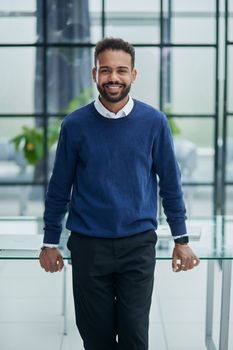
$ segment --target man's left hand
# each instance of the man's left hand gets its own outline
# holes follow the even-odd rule
[[[194,253],[188,244],[182,245],[184,244],[175,244],[172,257],[172,267],[174,272],[186,271],[191,269],[199,265],[200,261],[199,259]]]

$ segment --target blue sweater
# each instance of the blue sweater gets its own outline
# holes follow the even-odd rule
[[[134,106],[130,114],[125,117],[117,119],[106,118],[97,112],[93,102],[75,111],[64,119],[61,129],[53,171],[50,181],[46,198],[44,215],[45,227],[44,243],[58,244],[62,228],[62,221],[68,209],[69,214],[66,226],[69,230],[90,236],[114,238],[132,235],[151,229],[157,229],[157,179],[159,178],[160,194],[167,219],[173,236],[186,234],[185,217],[185,207],[181,188],[180,173],[174,154],[173,143],[167,119],[161,112],[142,102],[134,100]]]

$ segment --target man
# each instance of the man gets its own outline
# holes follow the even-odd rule
[[[134,67],[135,56],[134,47],[121,39],[107,38],[97,43],[95,51],[95,66],[91,72],[99,93],[97,100],[75,111],[65,118],[62,124],[53,173],[48,188],[44,215],[45,225],[44,246],[40,255],[41,266],[47,271],[54,272],[62,269],[63,265],[62,257],[57,247],[62,228],[61,222],[68,208],[67,228],[72,232],[68,241],[72,262],[74,300],[77,326],[87,350],[148,350],[148,336],[149,314],[153,284],[155,260],[157,197],[157,175],[164,209],[175,243],[173,254],[173,270],[177,272],[191,269],[198,264],[199,260],[189,246],[185,223],[185,207],[181,188],[180,175],[174,153],[172,139],[167,120],[163,113],[142,102],[132,99],[129,95],[131,84],[135,81],[137,73]]]

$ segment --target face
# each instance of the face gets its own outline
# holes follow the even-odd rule
[[[100,94],[101,100],[105,105],[114,104],[123,104],[127,102],[128,98],[128,94],[130,90],[132,82],[136,79],[136,70],[132,69],[131,62],[131,55],[121,50],[107,50],[99,54],[97,60],[96,67],[92,70],[94,82],[95,80],[97,87]]]

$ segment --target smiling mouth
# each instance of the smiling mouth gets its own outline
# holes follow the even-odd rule
[[[106,89],[110,92],[117,92],[123,88],[125,86],[122,84],[105,84],[104,87]]]

